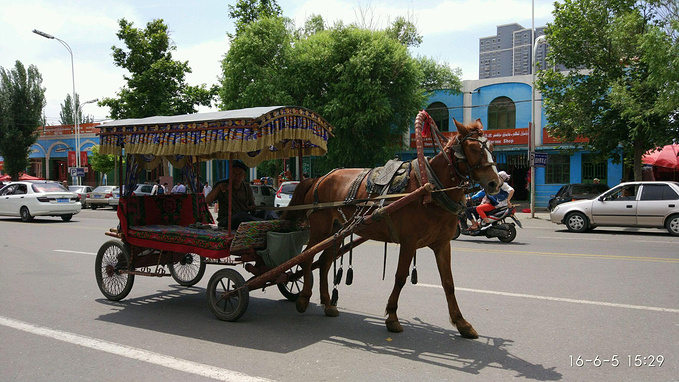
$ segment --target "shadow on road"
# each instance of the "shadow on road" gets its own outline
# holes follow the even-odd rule
[[[320,306],[312,303],[305,314],[298,314],[293,303],[283,299],[275,300],[259,291],[251,292],[250,304],[244,316],[238,322],[223,322],[213,316],[208,306],[205,288],[187,288],[171,285],[172,290],[163,291],[156,294],[114,302],[102,299],[96,301],[111,307],[111,313],[100,316],[97,320],[138,328],[213,342],[230,346],[280,353],[290,353],[320,342],[370,353],[392,356],[411,362],[423,363],[475,375],[488,367],[515,371],[517,377],[542,381],[560,380],[562,376],[555,368],[532,363],[511,353],[512,340],[482,336],[476,340],[463,339],[454,328],[446,329],[417,319],[413,321],[401,320],[404,329],[404,333],[391,333],[386,330],[383,317],[348,310],[340,306],[340,316],[335,318],[325,317]]]

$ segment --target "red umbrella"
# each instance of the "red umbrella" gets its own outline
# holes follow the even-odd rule
[[[662,147],[662,149],[649,151],[641,158],[644,164],[652,165],[657,167],[661,167],[677,171],[679,168],[679,158],[676,156],[679,155],[679,144],[673,144]]]
[[[10,176],[6,174],[4,175],[0,175],[0,181],[9,181],[11,180],[11,176]]]
[[[43,180],[43,178],[41,178],[33,176],[23,173],[21,173],[19,177],[19,180]]]

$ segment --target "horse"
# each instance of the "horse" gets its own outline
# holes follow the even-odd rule
[[[451,262],[451,241],[458,228],[458,215],[438,203],[424,204],[424,196],[390,214],[390,224],[385,221],[368,225],[356,233],[363,238],[379,241],[392,242],[397,238],[400,249],[394,285],[386,307],[386,326],[389,332],[402,332],[403,328],[399,322],[397,311],[399,296],[408,276],[410,265],[418,248],[428,247],[433,250],[447,302],[451,322],[465,338],[478,338],[478,333],[462,316],[455,296]],[[502,182],[497,173],[497,169],[492,157],[492,145],[483,135],[483,126],[480,120],[464,125],[453,119],[457,132],[429,162],[430,168],[437,178],[443,191],[454,203],[463,204],[465,189],[459,186],[466,180],[478,182],[490,196],[498,193]],[[317,203],[343,201],[349,192],[353,180],[362,173],[363,169],[348,168],[334,170],[322,177],[303,180],[298,184],[289,206]],[[281,218],[289,220],[306,220],[310,229],[310,238],[306,248],[311,247],[334,234],[346,219],[352,216],[358,207],[349,205],[336,208],[317,209],[307,214],[303,211],[286,211]],[[328,288],[328,273],[335,258],[335,248],[331,247],[323,251],[319,259],[320,267],[320,300],[326,316],[336,316],[340,313],[331,301]],[[296,309],[301,313],[306,312],[312,292],[311,272],[313,262],[312,258],[301,263],[304,285],[296,301]],[[418,176],[415,162],[405,192],[411,192],[418,188]],[[362,181],[356,195],[357,199],[369,197],[365,185],[367,178]]]

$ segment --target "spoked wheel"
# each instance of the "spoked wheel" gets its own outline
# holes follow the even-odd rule
[[[180,261],[175,264],[173,263],[168,264],[169,270],[174,280],[179,284],[183,286],[193,286],[201,280],[204,274],[206,267],[204,259],[195,253],[187,253]]]
[[[502,237],[498,237],[499,240],[506,243],[514,240],[517,234],[516,228],[511,224],[506,224],[504,225],[508,227],[508,232],[506,236]]]
[[[129,250],[119,241],[115,240],[107,241],[99,250],[95,262],[95,274],[97,283],[102,294],[108,299],[114,301],[118,301],[126,297],[131,290],[134,282],[134,275],[119,272],[129,268],[130,258]]]
[[[304,286],[304,281],[303,276],[298,277],[300,278],[293,279],[285,283],[281,283],[277,284],[279,290],[284,297],[290,301],[295,302],[297,299]],[[293,270],[287,272],[291,274],[295,274],[301,271],[301,266],[297,265]],[[310,278],[313,285],[313,273]]]
[[[240,273],[232,269],[222,269],[214,273],[208,284],[207,291],[210,308],[215,316],[221,320],[228,321],[236,321],[246,312],[249,302],[249,292],[247,287],[239,289],[245,284],[245,280]]]

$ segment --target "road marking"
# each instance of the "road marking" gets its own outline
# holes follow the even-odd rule
[[[0,316],[0,325],[30,333],[85,347],[168,368],[192,374],[223,381],[250,382],[262,382],[271,380],[250,376],[237,372],[170,356],[100,340],[93,338],[39,326],[5,317]]]
[[[491,251],[481,248],[475,249],[469,248],[458,247],[453,248],[453,252],[457,251],[481,253],[487,254],[502,253],[530,256],[555,256],[572,257],[591,258],[613,260],[643,261],[671,263],[679,263],[679,258],[654,257],[634,256],[612,255],[583,254],[573,253],[549,252],[506,250]]]
[[[55,252],[72,253],[77,254],[92,255],[96,255],[96,253],[86,252],[77,251],[67,250],[54,250]]]
[[[455,290],[479,293],[497,295],[503,296],[527,298],[560,302],[565,302],[583,304],[631,309],[665,312],[674,313],[679,313],[679,309],[646,306],[623,304],[605,302],[586,300],[581,300],[565,298],[554,297],[534,295],[516,293],[496,291],[465,288],[456,287]],[[416,286],[431,288],[442,288],[440,285],[424,284],[417,283]]]

